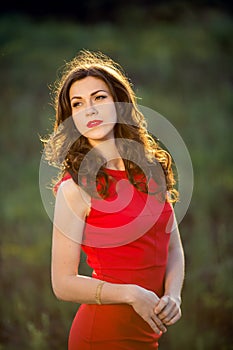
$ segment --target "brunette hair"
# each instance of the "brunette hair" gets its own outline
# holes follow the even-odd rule
[[[104,169],[105,161],[101,155],[93,149],[90,153],[92,147],[85,136],[79,134],[73,123],[71,105],[69,95],[71,85],[75,82],[89,76],[95,77],[103,80],[107,85],[112,95],[116,108],[118,121],[114,127],[114,134],[119,152],[123,159],[127,175],[129,180],[135,187],[144,192],[148,192],[148,187],[145,183],[144,168],[148,169],[149,173],[163,189],[162,191],[166,197],[166,192],[170,193],[168,201],[175,202],[178,200],[178,192],[175,188],[175,181],[172,166],[172,159],[170,154],[160,146],[158,140],[148,132],[145,117],[139,109],[136,102],[137,98],[132,88],[132,84],[120,65],[104,54],[100,52],[92,52],[88,50],[81,50],[77,56],[65,65],[61,78],[55,82],[54,95],[54,106],[56,113],[56,117],[54,125],[54,133],[45,141],[46,151],[46,156],[51,164],[60,164],[61,168],[60,179],[68,172],[76,183],[92,195],[96,192],[96,182],[99,186],[97,191],[104,197],[107,195],[109,183],[109,176]],[[157,170],[160,163],[165,180],[165,186],[162,185],[161,174],[159,176]],[[91,174],[97,174],[96,181],[93,182]],[[133,147],[129,147],[131,141]],[[88,157],[88,153],[93,155]]]

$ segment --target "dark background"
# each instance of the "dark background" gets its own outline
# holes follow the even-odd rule
[[[232,350],[232,310],[233,302],[232,265],[232,202],[233,198],[232,159],[232,76],[233,37],[232,6],[230,2],[220,1],[105,1],[107,0],[70,3],[20,2],[13,6],[9,1],[1,4],[0,23],[0,60],[1,130],[0,147],[1,151],[0,214],[1,229],[0,244],[1,313],[0,324],[0,349],[12,349],[55,350],[66,349],[68,332],[78,305],[58,301],[52,293],[50,278],[51,223],[41,200],[39,185],[39,168],[43,148],[39,139],[52,131],[54,113],[51,103],[51,87],[60,71],[60,67],[81,49],[100,50],[121,64],[133,82],[140,104],[156,110],[169,120],[181,135],[190,153],[194,171],[194,190],[191,204],[185,217],[179,225],[186,255],[186,275],[183,292],[183,317],[177,324],[171,327],[161,340],[161,349]],[[91,273],[82,255],[81,273]]]
[[[127,21],[132,20],[135,16],[142,21],[145,16],[147,22],[152,22],[156,19],[167,21],[176,21],[188,14],[195,14],[199,16],[203,11],[207,11],[211,9],[232,14],[233,6],[231,1],[211,0],[178,1],[176,0],[130,0],[126,1],[122,0],[91,0],[87,1],[78,1],[69,3],[50,1],[48,2],[44,1],[36,2],[21,1],[13,5],[11,2],[4,2],[1,6],[1,13],[15,13],[26,14],[35,19],[55,18],[60,20],[65,19],[69,19],[76,20],[84,24],[104,22],[110,22],[116,24],[121,23],[123,18]]]

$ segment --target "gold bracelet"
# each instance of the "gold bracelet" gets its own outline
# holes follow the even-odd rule
[[[96,303],[100,305],[102,304],[101,299],[101,293],[103,285],[105,282],[106,281],[102,281],[97,285],[95,297],[96,301]]]

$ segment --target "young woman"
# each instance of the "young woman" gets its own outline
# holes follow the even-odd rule
[[[56,87],[55,103],[56,113],[55,132],[47,142],[47,157],[51,162],[59,158],[62,164],[61,178],[55,187],[56,201],[54,217],[52,251],[52,284],[55,295],[60,299],[81,304],[71,326],[68,345],[69,350],[102,350],[106,349],[117,350],[158,349],[158,340],[168,327],[178,321],[181,316],[181,292],[184,275],[184,256],[180,237],[171,204],[179,198],[174,186],[175,182],[171,165],[171,156],[148,134],[144,117],[138,108],[132,86],[121,67],[111,59],[103,54],[84,50],[67,65],[63,75]],[[80,275],[78,271],[81,249],[86,253],[88,263],[93,270],[92,277]]]

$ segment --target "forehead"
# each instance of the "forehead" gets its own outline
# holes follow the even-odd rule
[[[110,93],[108,85],[102,80],[102,79],[90,76],[89,76],[77,81],[76,81],[71,85],[69,93],[70,97],[71,98],[75,96],[84,97],[88,96],[92,93],[99,90],[104,90]]]

